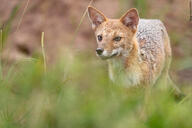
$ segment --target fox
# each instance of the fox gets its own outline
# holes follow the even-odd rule
[[[114,82],[121,84],[126,87],[135,86],[144,86],[153,85],[157,83],[157,81],[164,81],[165,85],[169,80],[169,70],[172,57],[172,53],[170,41],[167,31],[162,21],[155,19],[143,19],[139,17],[139,14],[136,8],[132,8],[127,11],[120,19],[111,19],[106,17],[102,12],[91,6],[88,6],[88,16],[90,20],[97,42],[96,55],[102,59],[107,61],[108,63],[109,78]],[[179,91],[179,90],[176,86],[176,90]]]

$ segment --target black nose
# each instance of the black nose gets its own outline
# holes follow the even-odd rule
[[[104,50],[101,48],[97,48],[96,51],[98,55],[101,55],[102,54]]]

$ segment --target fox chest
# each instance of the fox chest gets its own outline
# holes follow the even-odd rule
[[[108,65],[109,71],[109,76],[112,81],[117,84],[123,86],[128,87],[140,85],[142,80],[142,75],[139,69],[134,65],[130,68],[128,68],[126,69],[124,64],[120,61],[118,61],[112,60],[114,61],[110,61]]]

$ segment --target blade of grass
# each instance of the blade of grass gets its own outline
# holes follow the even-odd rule
[[[188,100],[190,100],[190,99],[192,96],[192,94],[189,94],[181,100],[178,105],[182,104]]]
[[[34,58],[25,58],[27,59],[23,59],[15,62],[9,67],[9,69],[5,75],[7,77],[4,77],[3,82],[4,83],[8,82],[11,78],[14,73],[15,73],[15,69],[16,69],[18,65],[22,64],[24,62],[29,62],[34,61],[32,62],[36,62],[40,61]]]
[[[27,0],[26,4],[23,11],[20,19],[17,26],[16,31],[17,32],[18,31],[21,24],[24,16],[26,12],[30,2],[30,0]]]
[[[86,9],[83,14],[78,25],[75,30],[75,33],[73,37],[71,42],[74,43],[75,41],[75,39],[78,33],[80,27],[86,15],[88,8],[88,6],[90,6],[92,4],[93,0],[90,0],[89,4],[88,5],[86,8]]]
[[[44,45],[44,32],[42,32],[41,39],[41,45],[43,58],[44,69],[45,73],[47,68],[46,63],[46,59]]]
[[[190,21],[192,21],[192,0],[190,0],[189,7],[190,5]]]
[[[1,41],[2,45],[1,43],[2,47],[3,48],[5,44],[7,39],[10,32],[10,31],[12,24],[12,23],[16,16],[18,12],[19,6],[19,4],[17,4],[12,10],[10,15],[8,19],[4,24],[3,22],[2,29],[2,37]]]
[[[143,17],[147,16],[148,8],[148,4],[147,0],[133,0],[133,3],[135,7],[139,10],[141,18],[142,17]]]
[[[2,64],[1,55],[2,55],[3,43],[3,30],[1,28],[0,33],[0,80],[4,79],[3,78]]]
[[[11,30],[12,24],[18,13],[20,6],[20,2],[18,2],[11,11],[9,18],[1,25],[1,28],[0,37],[1,35],[0,40],[0,55],[2,52],[4,47],[10,32],[11,32]],[[2,67],[2,61],[0,57],[0,73],[1,77],[0,77],[2,81],[3,76]],[[3,64],[7,65],[5,64],[9,62],[7,62]]]
[[[3,47],[3,30],[1,28],[0,33],[0,38],[1,36],[0,41],[1,45],[0,43],[1,46],[0,47],[0,53],[2,51]]]

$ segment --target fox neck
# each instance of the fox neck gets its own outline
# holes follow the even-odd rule
[[[139,53],[139,48],[138,43],[136,38],[135,36],[132,40],[132,42],[131,42],[133,45],[132,49],[130,50],[128,55],[126,56],[122,56],[122,60],[124,60],[124,65],[125,69],[131,69],[133,67],[141,65],[140,64],[140,59],[141,61]]]
[[[122,84],[128,86],[132,86],[139,85],[141,82],[142,76],[140,66],[141,68],[140,64],[139,49],[138,43],[136,37],[134,37],[131,43],[133,43],[133,48],[128,53],[130,54],[124,55],[120,56],[122,57],[115,58],[111,60],[109,60],[109,75],[112,81],[114,81],[114,82],[118,80],[118,84],[120,79],[121,83]],[[124,53],[126,53],[126,49],[125,49]]]

